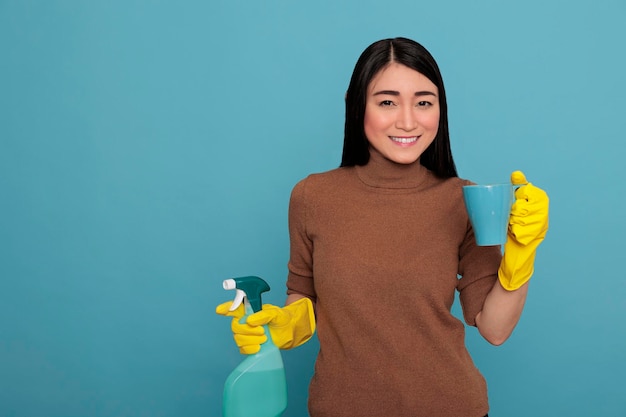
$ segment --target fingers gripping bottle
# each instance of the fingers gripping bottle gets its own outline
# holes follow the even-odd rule
[[[280,417],[287,406],[287,393],[286,380],[283,362],[279,349],[273,344],[268,327],[264,326],[268,340],[262,344],[259,352],[248,356],[234,370],[228,377],[225,383],[223,398],[223,417]],[[269,286],[262,278],[252,276],[224,280],[223,285],[224,289],[229,290],[236,289],[236,295],[230,310],[234,311],[244,301],[246,313],[240,322],[245,322],[247,316],[262,309],[261,293],[269,291]]]

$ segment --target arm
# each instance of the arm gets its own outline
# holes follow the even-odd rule
[[[528,287],[528,282],[515,291],[508,291],[504,289],[498,279],[486,298],[482,311],[477,314],[475,321],[480,334],[490,343],[497,346],[505,342],[511,334],[520,319],[527,295]]]
[[[516,191],[516,201],[511,210],[508,235],[498,273],[498,279],[486,297],[482,310],[477,315],[475,321],[480,333],[486,340],[495,345],[500,345],[506,341],[519,321],[525,302],[528,290],[528,282],[534,271],[534,262],[536,250],[545,237],[548,227],[548,212],[549,200],[547,194],[542,190],[528,183],[522,172],[516,171],[511,176],[511,183],[522,186]]]
[[[303,298],[307,298],[304,295],[296,293],[289,294],[286,300],[285,305],[289,305]],[[315,307],[315,305],[313,302],[313,307]]]

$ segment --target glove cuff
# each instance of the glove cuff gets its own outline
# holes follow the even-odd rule
[[[505,290],[509,291],[513,291],[518,289],[530,280],[534,272],[534,263],[536,252],[533,250],[528,253],[505,253],[502,259],[498,272],[498,276],[500,283]]]
[[[291,315],[290,324],[285,326],[277,327],[270,326],[270,333],[275,344],[281,349],[290,349],[301,345],[308,341],[314,333],[316,328],[315,315],[312,303],[309,298],[303,298],[283,307],[283,310]],[[285,333],[289,333],[287,336]]]
[[[530,280],[534,271],[532,270],[526,274],[522,275],[518,273],[514,278],[508,278],[504,272],[499,268],[498,275],[499,281],[501,285],[505,290],[510,291],[514,291],[518,289]]]

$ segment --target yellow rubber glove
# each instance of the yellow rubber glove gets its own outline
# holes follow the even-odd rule
[[[233,317],[231,324],[231,327],[236,345],[239,347],[240,353],[245,354],[252,354],[257,353],[260,349],[260,345],[267,341],[267,337],[263,328],[258,326],[251,326],[245,323],[240,323],[241,318],[245,315],[245,309],[243,303],[239,305],[239,307],[233,311],[229,310],[232,304],[232,300],[218,305],[216,309],[216,313],[221,315]]]
[[[523,185],[514,192],[516,200],[512,206],[509,222],[508,234],[504,249],[504,254],[499,269],[498,274],[501,285],[507,290],[512,291],[518,289],[530,279],[534,271],[534,262],[537,248],[544,239],[548,229],[549,198],[544,191],[528,182],[521,171],[516,171],[511,174],[511,182],[515,185]]]
[[[234,317],[231,326],[236,343],[243,354],[253,354],[259,352],[261,344],[268,340],[262,326],[267,324],[274,344],[281,349],[289,349],[299,346],[309,340],[312,336],[316,326],[312,301],[306,297],[281,308],[270,304],[264,304],[262,310],[249,316],[244,324],[238,322],[245,313],[242,305],[233,312],[228,311],[232,302],[223,303],[217,307],[216,313]]]

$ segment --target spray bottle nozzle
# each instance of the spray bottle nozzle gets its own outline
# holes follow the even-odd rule
[[[232,312],[240,306],[245,297],[248,301],[253,311],[258,313],[262,308],[262,303],[261,294],[264,292],[269,291],[270,287],[262,278],[254,276],[245,276],[247,277],[242,277],[224,280],[223,285],[224,289],[229,290],[236,289],[236,295],[230,309]]]

